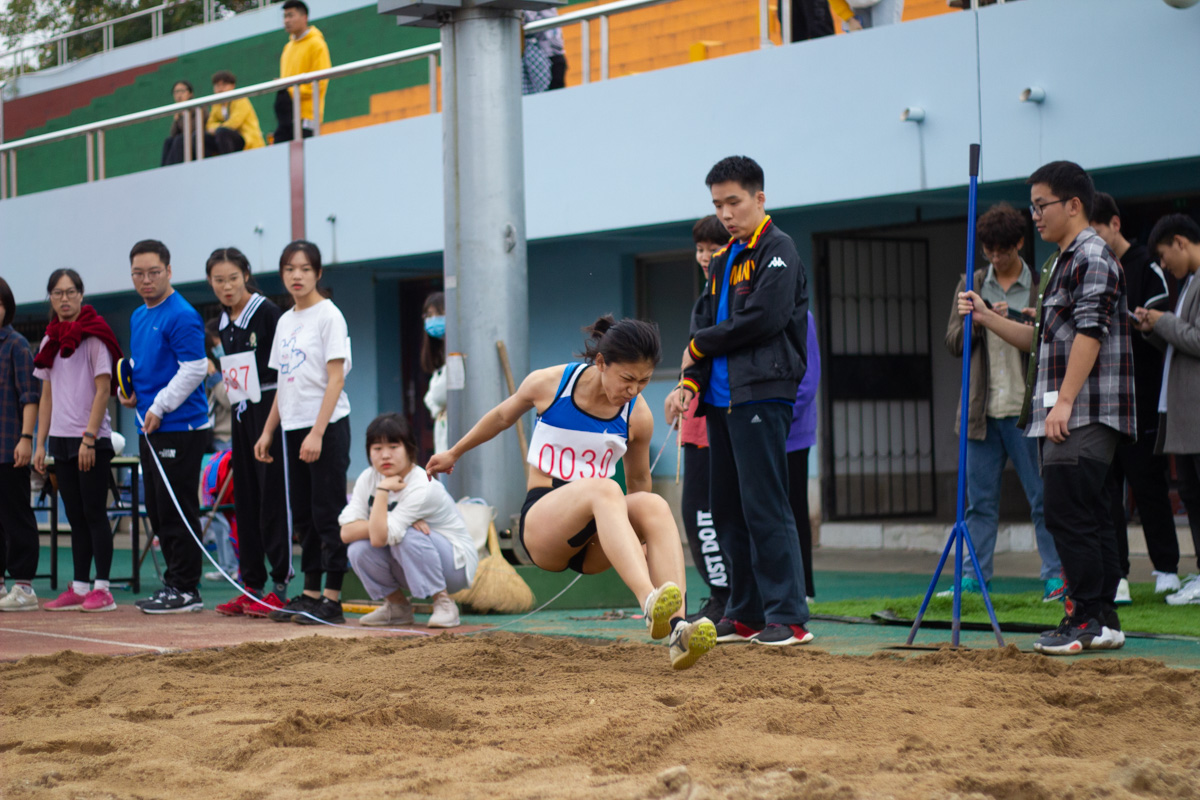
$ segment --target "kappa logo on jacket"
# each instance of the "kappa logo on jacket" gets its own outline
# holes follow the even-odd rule
[[[769,264],[768,263],[768,268],[786,268],[787,266],[786,262],[782,258],[777,256],[778,257],[773,258]]]

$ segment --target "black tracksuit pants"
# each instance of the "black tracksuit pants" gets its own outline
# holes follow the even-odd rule
[[[767,402],[736,406],[729,409],[705,406],[710,455],[710,500],[721,547],[727,559],[731,593],[725,616],[754,628],[763,623],[806,624],[809,617],[798,536],[789,501],[786,440],[792,417],[791,403]]]
[[[789,481],[789,500],[797,530],[804,570],[805,584],[808,597],[815,597],[812,561],[812,529],[808,498],[808,475],[809,447],[787,452],[787,458]]]
[[[165,585],[181,591],[196,591],[200,582],[202,561],[201,546],[196,543],[188,529],[200,536],[199,507],[199,486],[202,458],[211,438],[211,430],[153,432],[149,437],[184,516],[180,516],[155,462],[146,436],[142,435],[139,440],[142,473],[145,487],[145,506],[152,531],[158,536],[166,567],[163,580]]]
[[[325,588],[340,590],[344,574],[349,570],[348,547],[341,539],[338,517],[346,504],[346,474],[349,467],[350,424],[348,416],[326,426],[321,453],[316,462],[306,463],[300,460],[300,446],[312,428],[285,431],[290,506],[293,528],[299,536],[302,550],[301,569],[305,576],[305,590],[319,589],[321,574],[326,574]]]
[[[47,452],[54,457],[58,488],[71,529],[71,547],[75,582],[90,583],[93,560],[96,580],[109,580],[114,555],[113,532],[107,515],[109,486],[111,481],[110,463],[115,455],[109,438],[95,441],[95,463],[89,471],[80,471],[78,457],[81,438],[48,437]]]
[[[287,522],[287,497],[284,476],[282,436],[274,437],[270,453],[274,461],[268,464],[254,458],[254,447],[262,433],[275,396],[275,391],[264,391],[259,403],[247,403],[234,408],[232,424],[232,461],[239,548],[239,569],[244,585],[256,591],[265,589],[268,575],[264,560],[270,565],[270,578],[274,584],[287,584],[291,576],[292,544]]]
[[[711,598],[727,602],[729,595],[729,578],[726,558],[722,552],[714,523],[709,499],[710,483],[709,449],[690,444],[683,444],[683,482],[681,502],[681,510],[686,534],[693,562],[709,590]]]
[[[1130,570],[1128,532],[1128,517],[1125,505],[1127,482],[1132,491],[1143,527],[1148,553],[1155,571],[1177,573],[1180,556],[1176,528],[1169,498],[1166,457],[1154,454],[1156,431],[1141,432],[1137,441],[1118,444],[1107,478],[1112,520],[1116,535],[1119,562],[1122,576],[1127,578]]]
[[[17,468],[11,461],[7,463],[0,463],[0,579],[7,572],[14,580],[32,580],[37,571],[39,556],[39,540],[36,520],[31,504],[30,466]]]

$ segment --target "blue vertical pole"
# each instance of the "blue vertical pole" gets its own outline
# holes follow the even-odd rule
[[[912,644],[922,621],[951,548],[955,551],[952,621],[952,646],[959,647],[961,626],[961,590],[964,550],[968,553],[978,577],[979,565],[965,522],[966,498],[966,462],[969,409],[973,313],[964,317],[964,334],[960,396],[961,400],[956,520],[950,539],[947,543],[906,642]],[[965,279],[965,291],[973,291],[978,181],[980,154],[980,145],[974,143],[970,146],[967,248]],[[986,585],[981,582],[985,604],[999,644],[1004,645]]]

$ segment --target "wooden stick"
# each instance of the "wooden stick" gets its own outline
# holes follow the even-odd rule
[[[505,341],[499,340],[496,345],[510,396],[514,394],[516,390],[515,383],[508,356]],[[516,425],[523,464],[528,459],[528,445],[525,434],[523,419],[518,418]]]

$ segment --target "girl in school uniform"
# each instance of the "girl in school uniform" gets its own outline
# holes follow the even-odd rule
[[[261,602],[242,595],[215,608],[220,615],[264,618],[287,603],[287,586],[292,574],[292,547],[287,522],[286,493],[280,443],[272,441],[269,454],[273,460],[266,463],[255,458],[255,445],[263,434],[276,397],[277,373],[269,364],[281,309],[257,290],[247,257],[235,247],[215,249],[206,263],[206,277],[223,309],[217,325],[221,349],[213,354],[219,359],[222,381],[233,400],[231,431],[234,499],[238,526],[238,567],[245,589]],[[271,585],[268,592],[268,573],[263,561],[269,564]]]
[[[649,444],[653,429],[653,416],[641,394],[662,354],[657,327],[647,322],[604,316],[586,330],[590,337],[581,361],[534,371],[524,380],[516,393],[491,411],[448,451],[434,455],[426,467],[428,474],[451,473],[458,458],[512,426],[525,412],[536,408],[538,415],[529,447],[528,493],[520,518],[519,535],[534,564],[549,571],[573,570],[592,575],[613,567],[641,604],[652,639],[669,638],[670,661],[674,669],[686,669],[716,644],[715,626],[708,618],[685,622],[683,606],[684,562],[679,533],[667,501],[651,492]],[[624,456],[628,495],[611,479]]]
[[[371,598],[384,600],[383,606],[359,619],[362,626],[389,626],[411,624],[414,620],[413,610],[405,590],[415,597],[431,597],[433,608],[427,627],[448,628],[460,625],[458,609],[450,594],[470,587],[478,561],[476,548],[454,501],[440,482],[431,480],[416,463],[417,447],[408,422],[399,414],[391,413],[379,416],[367,427],[367,452],[371,464],[357,479],[351,500],[339,516],[342,540],[348,544],[349,561]]]
[[[113,556],[113,533],[107,516],[110,464],[114,454],[111,425],[107,404],[112,392],[112,374],[122,354],[110,325],[89,305],[84,305],[84,283],[74,269],[57,269],[51,274],[47,288],[53,316],[35,359],[34,377],[42,381],[37,441],[34,468],[45,475],[47,455],[54,459],[56,478],[70,525],[74,580],[60,596],[44,605],[46,611],[107,612],[117,608],[108,584]],[[96,576],[94,583],[89,583],[93,562]]]
[[[285,246],[280,261],[280,275],[294,305],[279,318],[268,364],[278,372],[276,397],[254,452],[257,460],[272,463],[271,449],[276,428],[283,427],[283,452],[293,529],[298,533],[302,549],[303,593],[291,599],[283,609],[270,612],[269,618],[278,622],[294,621],[300,624],[344,623],[339,597],[348,565],[346,544],[341,540],[338,516],[345,504],[346,472],[349,466],[350,405],[343,386],[351,365],[351,347],[346,322],[340,310],[317,287],[322,273],[320,252],[313,243],[301,240]]]

